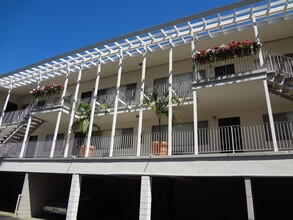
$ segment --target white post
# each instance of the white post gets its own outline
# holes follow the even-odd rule
[[[194,130],[194,154],[197,155],[198,153],[198,124],[197,107],[197,92],[194,88],[193,93],[193,106]],[[195,43],[194,34],[192,34],[192,38],[193,40],[191,42],[191,48],[192,56],[195,52]],[[197,79],[197,69],[195,65],[193,65],[193,79]]]
[[[62,113],[62,109],[58,112],[57,117],[55,128],[52,144],[50,154],[50,158],[53,158],[56,144],[57,138],[58,133],[61,119]],[[67,72],[64,84],[64,87],[61,98],[61,108],[63,108],[64,101],[66,94],[68,82],[69,75],[68,72]]]
[[[30,127],[32,119],[32,115],[30,114],[29,113],[29,118],[28,120],[26,129],[24,137],[22,144],[21,150],[19,158],[23,158],[26,145],[26,144],[28,137]],[[42,79],[42,75],[43,74],[39,73],[39,79],[37,83],[37,87],[38,89],[40,82],[41,84]],[[37,153],[36,151],[35,154]]]
[[[141,104],[143,101],[144,96],[145,82],[146,63],[146,61],[147,50],[145,47],[145,51],[143,55],[142,69],[141,80],[140,94],[140,98],[139,103]],[[141,148],[141,143],[142,127],[143,113],[143,109],[141,105],[139,110],[138,127],[138,132],[137,151],[137,156],[140,156]]]
[[[119,98],[119,94],[121,79],[122,69],[122,65],[123,55],[122,50],[120,55],[119,62],[118,73],[117,80],[116,93],[115,100],[114,111],[112,124],[111,139],[110,146],[110,150],[109,157],[111,157],[113,156],[114,144],[114,140],[116,127],[117,115],[118,104]]]
[[[81,79],[83,66],[81,65],[79,69],[78,75],[76,83],[75,91],[74,96],[72,100],[71,110],[70,114],[69,125],[68,124],[67,138],[66,143],[64,151],[64,157],[68,157],[69,145],[72,130],[72,126],[74,119],[75,114],[75,110],[78,94],[79,93],[80,81]]]
[[[78,174],[73,174],[72,177],[70,191],[68,203],[67,209],[66,220],[76,220],[78,211],[79,203],[81,188],[82,180],[82,176]]]
[[[260,39],[258,30],[256,22],[256,19],[254,15],[252,15],[253,29],[254,27],[255,40],[259,42],[260,42]],[[262,50],[260,47],[259,55],[260,67],[263,67],[264,63],[263,55]]]
[[[248,220],[255,220],[254,212],[253,201],[253,197],[251,183],[251,179],[247,177],[245,177],[245,184],[246,198],[247,208]]]
[[[28,137],[29,132],[32,119],[32,117],[30,114],[27,122],[26,132],[25,130],[24,138],[22,144],[19,158],[23,158],[26,145],[26,144]]]
[[[12,82],[11,84],[7,94],[3,107],[2,112],[0,119],[0,128],[2,125],[2,121],[5,114],[6,109],[9,101],[12,89],[13,85],[12,87]]]
[[[169,57],[169,68],[168,89],[168,96],[169,100],[168,109],[168,155],[171,155],[172,153],[172,115],[173,117],[172,108],[172,94],[173,96],[172,89],[172,85],[173,67],[173,49],[172,42],[170,39]]]
[[[151,220],[151,214],[152,196],[151,177],[149,176],[142,176],[141,179],[141,186],[140,203],[139,220]]]
[[[93,129],[94,117],[96,104],[98,89],[101,72],[101,60],[98,65],[96,76],[95,86],[94,91],[92,95],[91,104],[91,112],[90,119],[89,128],[86,141],[86,146],[85,157],[88,157],[89,151],[89,147],[91,143],[92,129]]]
[[[271,103],[269,95],[267,80],[265,79],[263,80],[265,95],[267,106],[269,119],[271,132],[273,143],[273,147],[276,152],[278,151],[276,135],[275,129],[273,116]]]

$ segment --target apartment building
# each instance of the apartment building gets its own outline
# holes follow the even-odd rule
[[[38,218],[43,219],[138,219],[142,220],[241,219],[292,219],[293,177],[293,19],[293,0],[247,0],[213,9],[102,42],[40,62],[0,76],[1,129],[0,140],[0,175],[1,181],[0,210],[14,213],[20,219]]]

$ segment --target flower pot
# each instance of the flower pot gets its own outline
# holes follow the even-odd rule
[[[85,145],[81,145],[79,151],[79,156],[80,156],[84,157],[85,155],[86,146]],[[88,157],[90,157],[94,154],[95,146],[89,146],[89,152]]]
[[[167,155],[168,151],[168,143],[164,141],[155,141],[151,143],[152,150],[152,154],[155,155]]]

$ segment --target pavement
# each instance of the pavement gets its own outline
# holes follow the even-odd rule
[[[14,213],[4,212],[0,212],[0,220],[14,220],[19,218],[14,218]]]

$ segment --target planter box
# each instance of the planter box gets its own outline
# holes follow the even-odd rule
[[[79,156],[84,157],[85,155],[86,146],[85,145],[81,145],[79,149]],[[95,146],[89,146],[89,152],[88,157],[89,157],[93,156],[95,148]]]
[[[151,143],[152,150],[152,154],[155,155],[167,155],[168,151],[168,143],[164,141],[155,141]]]

